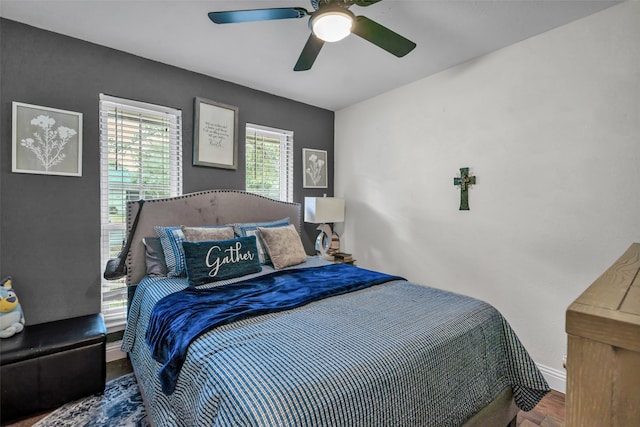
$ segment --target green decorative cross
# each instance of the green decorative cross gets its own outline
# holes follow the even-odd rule
[[[476,184],[476,176],[469,176],[469,168],[468,167],[464,168],[460,168],[460,177],[454,177],[454,185],[459,186],[461,191],[460,198],[460,205],[459,210],[469,210],[468,197],[468,188],[472,185]]]

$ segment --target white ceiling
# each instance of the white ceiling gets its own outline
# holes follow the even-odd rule
[[[414,41],[418,46],[404,58],[398,58],[354,35],[336,43],[326,43],[310,71],[294,72],[293,67],[309,35],[308,18],[236,24],[217,25],[208,20],[207,13],[213,11],[295,6],[313,10],[308,0],[62,0],[0,0],[0,16],[130,53],[330,110],[337,110],[435,73],[455,65],[599,11],[619,2],[594,0],[386,0],[368,7],[351,6],[351,11],[358,15],[364,15]]]

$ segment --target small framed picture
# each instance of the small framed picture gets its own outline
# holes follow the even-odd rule
[[[238,109],[239,108],[200,98],[195,98],[194,135],[193,165],[230,169],[237,169],[238,149],[237,145],[238,125]]]
[[[75,176],[82,176],[82,131],[83,117],[82,113],[75,112],[17,102],[13,102],[12,116],[12,172],[21,173]]]
[[[327,157],[327,151],[312,149],[303,149],[303,165],[304,171],[303,188],[328,188]]]

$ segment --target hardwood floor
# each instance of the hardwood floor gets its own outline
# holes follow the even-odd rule
[[[524,412],[520,411],[518,415],[517,422],[517,427],[534,427],[538,426],[545,427],[565,427],[565,395],[557,391],[553,390],[547,394],[537,406],[531,412]]]
[[[562,393],[552,390],[531,412],[525,412],[519,411],[517,419],[517,427],[565,427],[565,397]],[[120,359],[107,364],[107,381],[128,373],[133,371],[128,359]],[[3,427],[30,427],[49,413],[40,414],[11,424],[2,424]]]
[[[130,362],[128,358],[123,358],[107,363],[107,367],[106,380],[107,382],[111,380],[119,377],[128,373],[133,372],[133,369]]]

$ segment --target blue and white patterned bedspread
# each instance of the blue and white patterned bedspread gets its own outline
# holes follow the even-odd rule
[[[297,309],[250,318],[216,328],[197,339],[190,347],[173,395],[162,394],[157,372],[161,365],[152,359],[144,338],[152,306],[164,296],[188,287],[186,279],[146,278],[139,285],[132,303],[122,349],[129,352],[147,401],[147,407],[157,426],[459,426],[492,400],[507,386],[512,386],[517,405],[524,410],[532,409],[550,388],[507,323],[493,307],[475,299],[402,281],[397,281],[312,303]],[[274,270],[264,266],[263,273]]]

